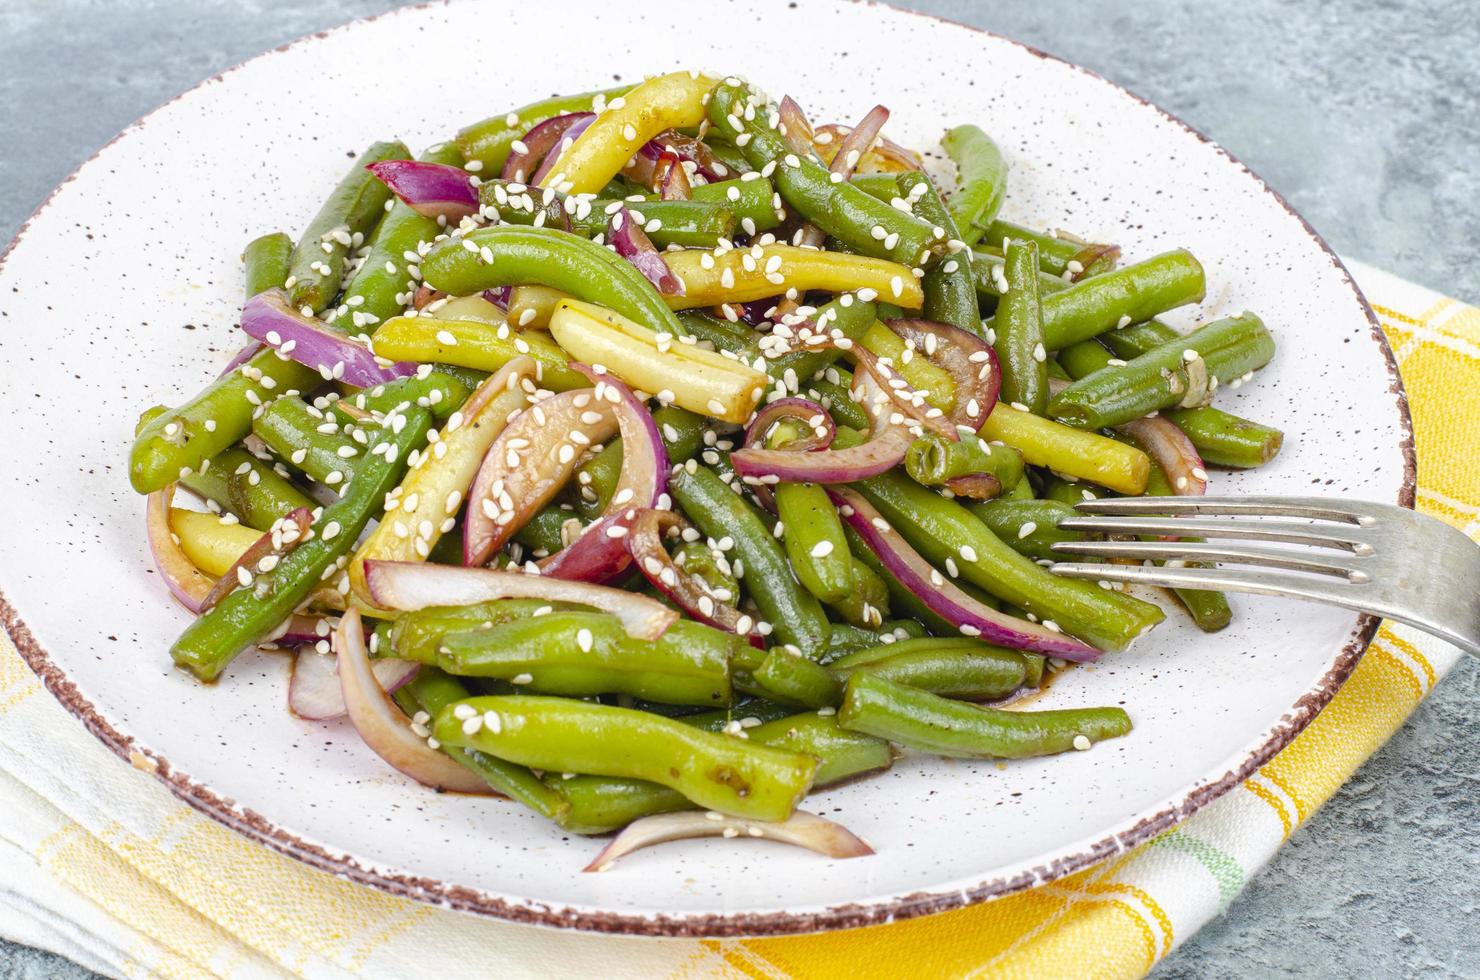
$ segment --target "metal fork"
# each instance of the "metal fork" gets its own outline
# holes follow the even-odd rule
[[[1103,534],[1222,539],[1276,544],[1158,540],[1073,541],[1053,544],[1054,550],[1065,554],[1137,560],[1146,564],[1055,562],[1050,571],[1068,577],[1169,587],[1242,592],[1308,599],[1371,613],[1415,626],[1480,657],[1480,547],[1458,530],[1438,520],[1395,505],[1311,497],[1186,497],[1096,499],[1076,504],[1077,510],[1094,516],[1065,518],[1059,527]],[[1196,567],[1185,563],[1221,563],[1243,567]]]

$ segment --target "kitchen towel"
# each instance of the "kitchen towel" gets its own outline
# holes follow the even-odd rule
[[[1453,647],[1387,623],[1348,681],[1307,729],[1249,780],[1147,844],[1080,873],[994,902],[894,924],[818,935],[766,939],[666,940],[584,934],[498,922],[419,904],[336,878],[249,841],[176,800],[162,784],[119,760],[55,702],[0,633],[0,936],[59,952],[100,973],[130,977],[408,976],[430,972],[508,977],[576,976],[806,978],[876,976],[1138,977],[1229,904],[1297,828],[1395,731],[1461,655]],[[1402,371],[1415,423],[1420,468],[1417,507],[1480,539],[1480,462],[1457,419],[1480,419],[1480,310],[1360,264],[1348,263],[1377,312]]]

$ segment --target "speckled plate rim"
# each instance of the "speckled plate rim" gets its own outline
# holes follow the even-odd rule
[[[240,834],[323,871],[406,898],[519,923],[596,932],[665,937],[706,937],[786,935],[875,925],[974,905],[1069,875],[1136,846],[1169,829],[1231,790],[1289,744],[1335,696],[1374,638],[1381,619],[1362,613],[1323,677],[1284,713],[1265,741],[1221,777],[1197,786],[1181,799],[1075,853],[1009,877],[991,877],[969,888],[940,892],[924,890],[871,903],[849,903],[803,912],[785,912],[656,916],[576,908],[502,898],[483,891],[430,878],[376,868],[302,838],[249,809],[240,807],[114,727],[51,659],[1,590],[0,624],[47,690],[113,753],[163,782],[177,798]],[[1395,357],[1372,308],[1337,254],[1280,193],[1225,149],[1175,115],[1093,71],[1006,36],[947,18],[869,0],[850,0],[862,7],[884,7],[1005,41],[1045,61],[1056,62],[1129,96],[1206,144],[1245,173],[1299,223],[1332,264],[1359,303],[1385,361],[1400,427],[1404,472],[1396,503],[1411,510],[1416,496],[1417,464],[1411,415]],[[228,68],[159,105],[118,133],[58,184],[24,222],[0,254],[0,268],[59,192],[108,147],[146,124],[159,110],[263,57],[309,44],[365,23],[447,4],[451,0],[433,0],[354,20],[325,31],[311,33]]]

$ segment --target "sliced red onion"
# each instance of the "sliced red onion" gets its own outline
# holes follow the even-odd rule
[[[425,284],[418,288],[413,296],[412,303],[413,308],[420,311],[432,303],[448,297],[447,293]]]
[[[595,382],[595,396],[611,403],[615,409],[623,448],[623,456],[616,488],[603,516],[587,528],[575,542],[540,563],[544,575],[583,581],[603,581],[625,570],[630,560],[623,541],[625,516],[636,508],[659,507],[666,490],[669,467],[667,452],[656,424],[646,407],[619,379],[574,361],[571,366]]]
[[[1003,489],[1000,481],[995,475],[988,473],[964,474],[947,480],[944,484],[945,488],[955,495],[980,500],[994,499],[1000,495]]]
[[[409,721],[379,683],[367,654],[359,610],[351,609],[343,616],[335,633],[333,646],[337,657],[337,669],[346,713],[363,741],[387,763],[418,782],[436,789],[487,795],[492,792],[484,781],[446,755],[431,747],[425,738],[412,731]]]
[[[687,528],[689,523],[680,515],[672,511],[640,508],[627,521],[626,548],[641,572],[656,589],[666,595],[696,620],[725,631],[745,635],[754,647],[765,649],[765,638],[754,630],[754,619],[740,612],[734,604],[735,597],[716,596],[705,581],[674,562],[663,544],[663,536],[672,530]]]
[[[322,639],[327,639],[332,631],[324,617],[304,614],[294,614],[283,628],[283,632],[273,637],[272,642],[283,647],[296,647],[306,644],[313,644]],[[326,625],[320,633],[321,622]]]
[[[506,285],[483,291],[483,298],[494,305],[506,311],[508,307],[514,286]]]
[[[701,139],[668,130],[643,145],[624,168],[624,175],[635,182],[656,189],[656,168],[665,152],[678,157],[681,161],[693,163],[697,172],[710,182],[722,181],[738,176],[713,154],[712,150]]]
[[[689,200],[692,196],[691,186],[686,170],[677,154],[665,149],[655,169],[655,184],[662,200]]]
[[[413,611],[432,606],[456,606],[503,599],[533,598],[554,602],[569,602],[588,606],[618,617],[627,633],[637,639],[656,640],[680,615],[653,598],[621,589],[518,572],[422,563],[366,560],[365,569],[367,586],[377,608],[398,611]]]
[[[793,152],[800,154],[811,154],[814,131],[804,111],[790,95],[783,97],[778,108],[778,115],[783,137]]]
[[[312,524],[312,516],[309,509],[300,507],[275,522],[272,528],[247,547],[237,559],[216,582],[208,594],[203,598],[197,611],[203,613],[212,608],[240,585],[247,583],[260,571],[259,565],[263,560],[283,555],[303,540]]]
[[[844,180],[851,178],[861,160],[873,145],[890,114],[888,108],[877,104],[842,140],[830,164],[831,172],[842,174]]]
[[[955,387],[955,403],[949,419],[953,424],[970,428],[973,432],[981,428],[997,402],[1001,383],[1000,369],[994,350],[980,337],[955,326],[923,319],[895,319],[885,324],[931,362],[951,374]]]
[[[739,320],[744,322],[753,327],[777,318],[777,310],[782,297],[774,297],[765,299],[736,304],[724,304],[737,313]],[[720,315],[725,316],[722,311]]]
[[[296,717],[311,721],[327,721],[345,716],[347,711],[337,667],[337,657],[331,652],[320,653],[313,644],[300,646],[295,656],[289,688],[289,709]],[[371,668],[379,685],[386,694],[392,694],[416,675],[420,665],[410,661],[391,659],[378,659],[371,662]]]
[[[247,334],[273,347],[293,360],[315,369],[327,380],[341,380],[355,387],[372,387],[413,375],[418,366],[410,362],[400,362],[384,366],[368,347],[330,328],[320,321],[292,308],[284,290],[274,289],[259,294],[248,301],[242,312],[241,327]]]
[[[654,286],[663,295],[684,296],[685,288],[682,280],[670,270],[641,226],[633,219],[630,211],[623,207],[612,214],[609,220],[607,241],[615,249],[616,253],[637,268]]]
[[[526,182],[572,127],[583,119],[587,127],[595,115],[591,113],[573,113],[556,116],[545,120],[528,130],[519,141],[524,149],[515,148],[506,161],[500,175],[502,179],[521,183]]]
[[[862,367],[854,373],[852,394],[870,416],[870,438],[860,445],[844,449],[829,449],[813,452],[797,452],[790,449],[769,449],[748,446],[731,454],[731,462],[737,474],[749,483],[760,481],[782,482],[849,483],[888,471],[901,462],[916,436],[903,421],[896,421],[889,397],[871,371]]]
[[[784,419],[795,419],[801,421],[808,429],[810,433],[787,444],[784,449],[791,452],[807,452],[826,449],[831,445],[836,435],[836,425],[827,411],[816,402],[800,397],[789,397],[776,400],[760,408],[745,431],[743,446],[747,448],[758,445],[764,448],[766,435],[774,424]]]
[[[169,525],[170,504],[175,490],[175,484],[171,484],[148,496],[146,504],[147,539],[156,567],[168,588],[178,601],[192,612],[199,612],[201,603],[211,591],[214,584],[213,580],[194,565],[180,546]]]
[[[563,152],[579,138],[596,118],[594,114],[582,114],[586,117],[579,119],[566,129],[557,145],[548,152],[529,183],[532,187],[543,187],[543,182],[551,173]]]
[[[235,354],[217,377],[224,378],[245,363],[252,359],[263,347],[262,342],[252,341]]]
[[[1079,272],[1070,274],[1071,281],[1078,281],[1083,278],[1098,266],[1102,266],[1101,272],[1113,267],[1122,252],[1118,245],[1100,244],[1088,244],[1071,260],[1079,264]]]
[[[893,404],[909,422],[922,429],[927,429],[951,441],[959,441],[957,426],[940,410],[929,405],[922,393],[909,384],[896,367],[885,364],[882,359],[860,344],[852,344],[850,351],[856,365],[855,375],[865,373],[871,376],[887,401]]]
[[[1151,416],[1130,421],[1114,427],[1116,431],[1132,438],[1164,471],[1176,495],[1204,495],[1207,487],[1207,475],[1202,458],[1193,444],[1183,431],[1170,420],[1160,416]]]
[[[421,215],[432,218],[443,217],[454,225],[464,217],[479,213],[478,194],[471,181],[471,175],[460,167],[412,160],[389,160],[370,164],[366,168],[404,203]]]
[[[1069,636],[1055,632],[1041,625],[1002,613],[978,601],[937,571],[894,530],[862,495],[850,488],[834,487],[828,492],[844,518],[864,540],[894,577],[933,611],[968,635],[977,636],[986,642],[1082,662],[1094,662],[1102,652]]]
[[[616,413],[608,402],[596,398],[593,388],[561,392],[530,406],[512,419],[489,448],[468,492],[464,531],[464,565],[483,565],[565,486],[589,446],[606,442],[617,430]]]
[[[846,859],[871,855],[876,853],[866,842],[838,823],[805,811],[796,811],[784,822],[755,821],[708,811],[688,810],[641,818],[631,823],[609,843],[583,871],[596,872],[608,870],[616,860],[634,851],[663,842],[697,837],[723,837],[729,839],[758,838],[799,846],[835,859]]]
[[[894,172],[923,169],[923,162],[919,154],[885,138],[877,138],[868,156],[875,165],[888,165],[881,168]],[[818,127],[811,137],[811,145],[825,161],[831,162],[843,141],[851,132],[850,128],[837,124],[825,124]]]

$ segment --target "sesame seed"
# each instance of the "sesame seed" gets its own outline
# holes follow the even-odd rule
[[[1080,734],[1075,736],[1072,742],[1073,748],[1078,751],[1086,751],[1090,749],[1092,745],[1091,741],[1086,735]]]

